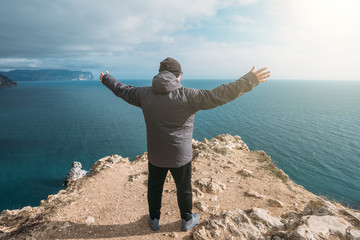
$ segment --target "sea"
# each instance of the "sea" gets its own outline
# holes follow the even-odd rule
[[[134,160],[136,156],[146,151],[146,130],[141,109],[128,104],[116,96],[98,81],[69,81],[67,82],[18,82],[18,87],[0,89],[0,210],[21,208],[25,206],[38,206],[42,200],[64,188],[64,180],[73,162],[77,161],[82,163],[83,169],[89,171],[94,162],[105,156],[116,154]],[[342,203],[360,210],[360,81],[271,80],[256,87],[236,100],[215,109],[200,111],[196,114],[194,140],[210,139],[220,134],[240,135],[251,150],[263,150],[270,156],[274,163],[294,181],[314,193]],[[186,87],[210,89],[231,80],[196,80],[185,79],[181,82]],[[151,85],[151,80],[123,80],[124,83],[137,86]]]

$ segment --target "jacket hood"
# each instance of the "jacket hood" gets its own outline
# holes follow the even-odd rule
[[[173,91],[182,87],[181,83],[178,81],[174,74],[168,71],[162,71],[154,77],[152,83],[152,88],[153,92],[158,93],[168,93]]]

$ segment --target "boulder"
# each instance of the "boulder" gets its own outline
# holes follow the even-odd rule
[[[315,199],[317,200],[312,200],[307,204],[302,213],[304,215],[311,215],[324,216],[328,215],[332,216],[336,215],[337,211],[337,208],[333,204],[328,201],[321,199]]]
[[[338,236],[341,239],[346,239],[348,229],[351,229],[351,224],[342,218],[337,217],[333,216],[320,216],[313,215],[309,216],[304,216],[301,221],[302,223],[290,236],[296,239],[328,239],[332,235]],[[354,231],[353,234],[357,234]],[[353,239],[352,237],[348,239]]]
[[[65,185],[66,185],[71,181],[77,180],[85,175],[85,171],[82,170],[82,164],[80,162],[74,161],[65,179]]]

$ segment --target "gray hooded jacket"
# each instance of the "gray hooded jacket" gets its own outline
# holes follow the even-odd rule
[[[192,142],[195,114],[198,110],[205,110],[217,107],[233,100],[249,91],[258,84],[257,78],[253,72],[248,73],[236,81],[222,85],[210,90],[204,90],[189,88],[184,88],[172,72],[162,71],[153,78],[152,87],[137,87],[123,84],[107,73],[103,78],[102,82],[107,87],[117,96],[129,103],[142,109],[146,124],[147,136],[148,160],[154,165],[158,167],[169,168],[175,168],[183,166],[192,160]]]

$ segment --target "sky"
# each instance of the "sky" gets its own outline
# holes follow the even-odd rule
[[[160,62],[167,57],[173,57],[181,63],[183,72],[183,79],[230,79],[237,78],[248,72],[253,67],[268,67],[272,73],[272,79],[335,80],[360,80],[358,72],[360,61],[360,0],[176,0],[134,0],[130,1],[104,0],[31,0],[0,0],[0,71],[7,71],[15,69],[62,69],[90,71],[97,77],[99,73],[107,70],[119,79],[148,79],[157,74]]]

